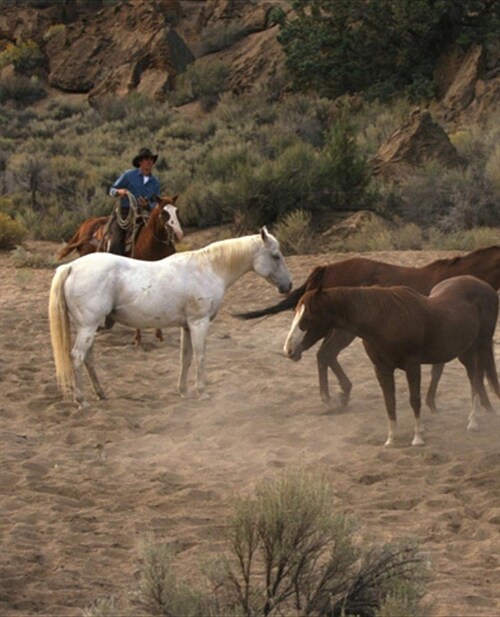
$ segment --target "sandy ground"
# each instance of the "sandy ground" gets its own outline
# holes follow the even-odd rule
[[[338,508],[357,518],[364,533],[376,543],[410,537],[419,539],[435,573],[426,600],[433,603],[433,617],[492,617],[500,615],[500,418],[481,413],[479,433],[466,432],[470,391],[463,367],[456,361],[447,365],[438,394],[439,416],[424,410],[427,445],[412,449],[413,422],[403,375],[398,375],[399,436],[395,448],[385,449],[386,419],[381,392],[359,340],[341,354],[341,361],[354,383],[350,407],[346,413],[327,413],[318,396],[314,350],[307,352],[299,363],[292,363],[280,354],[292,317],[288,312],[257,322],[236,321],[230,313],[261,307],[278,300],[277,292],[254,274],[247,274],[230,289],[210,332],[207,356],[209,401],[183,400],[176,393],[179,359],[179,331],[167,330],[164,343],[157,342],[149,330],[144,333],[144,349],[132,346],[132,331],[120,326],[99,335],[95,346],[97,367],[109,398],[80,413],[57,394],[49,339],[47,302],[52,270],[14,269],[5,253],[0,256],[1,281],[0,426],[0,614],[5,617],[27,615],[74,616],[98,597],[126,594],[133,587],[138,571],[139,540],[149,531],[175,548],[179,573],[193,576],[201,557],[220,548],[231,496],[250,493],[257,482],[297,465],[326,473],[335,492]],[[346,254],[287,258],[295,282],[300,285],[313,266],[344,258]],[[404,253],[372,253],[375,258],[419,266],[447,253]],[[31,249],[55,253],[56,245],[37,243]],[[499,328],[494,352],[500,367]]]

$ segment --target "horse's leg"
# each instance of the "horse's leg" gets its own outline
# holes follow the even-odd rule
[[[434,414],[438,412],[435,401],[436,397],[437,387],[443,372],[444,368],[444,364],[436,364],[431,366],[431,379],[426,396],[426,404]]]
[[[409,388],[410,398],[410,404],[414,412],[415,424],[415,430],[414,437],[412,441],[412,446],[424,445],[424,440],[422,436],[423,431],[423,427],[421,423],[420,413],[421,409],[421,365],[417,362],[412,362],[405,367],[405,372]]]
[[[210,322],[207,316],[207,318],[197,320],[191,323],[189,327],[190,328],[191,340],[195,359],[196,371],[196,389],[199,399],[208,399],[210,395],[206,392],[205,371],[206,338],[207,336]]]
[[[387,446],[393,446],[396,429],[396,406],[395,391],[394,370],[381,365],[375,365],[376,376],[382,389],[388,418],[388,436],[384,445]]]
[[[93,349],[93,344],[87,352],[84,362],[91,380],[94,391],[99,400],[107,399],[106,398],[105,394],[100,384],[96,373],[95,368]]]
[[[480,394],[479,382],[480,380],[484,390],[484,385],[482,382],[482,377],[479,381],[479,374],[477,358],[474,353],[469,353],[459,357],[459,361],[464,365],[470,383],[472,403],[471,410],[468,420],[467,430],[479,430],[479,425],[477,419],[477,417],[481,395]],[[488,398],[485,391],[486,398]]]
[[[155,331],[155,335],[157,339],[161,342],[165,341],[164,340],[163,334],[161,329],[156,329]]]
[[[186,325],[181,328],[181,370],[178,383],[178,390],[182,397],[187,394],[187,378],[190,365],[192,360],[193,350],[190,331]]]
[[[74,376],[75,380],[74,389],[74,400],[80,410],[86,408],[90,405],[84,396],[83,389],[82,376],[81,369],[86,360],[88,352],[91,348],[95,337],[96,328],[86,327],[80,329],[79,327],[71,353],[74,370]]]
[[[352,388],[352,384],[345,372],[344,372],[337,359],[339,353],[351,343],[355,339],[355,335],[342,329],[333,329],[323,341],[317,353],[317,359],[319,384],[321,399],[326,403],[330,400],[327,371],[329,366],[337,378],[342,391],[340,395],[340,401],[343,408],[347,406]]]
[[[142,342],[141,331],[140,329],[136,329],[135,331],[134,338],[134,345],[138,346],[142,346]]]

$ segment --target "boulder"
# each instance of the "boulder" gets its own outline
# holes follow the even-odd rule
[[[429,112],[417,109],[412,114],[409,121],[395,131],[381,146],[376,155],[370,162],[370,167],[373,174],[391,178],[396,180],[400,177],[412,172],[416,168],[423,166],[428,160],[437,160],[445,166],[456,166],[460,164],[461,160],[455,148],[450,141],[447,134],[440,125],[433,121]]]

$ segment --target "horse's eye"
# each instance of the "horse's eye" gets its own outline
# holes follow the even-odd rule
[[[280,254],[274,254],[272,255],[273,259],[278,260],[280,260]]]

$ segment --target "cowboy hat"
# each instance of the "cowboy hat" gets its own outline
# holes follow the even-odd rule
[[[140,166],[140,162],[142,159],[149,158],[153,159],[155,163],[158,157],[158,155],[157,154],[153,154],[148,148],[142,148],[139,152],[134,158],[132,162],[133,166],[137,168]]]

